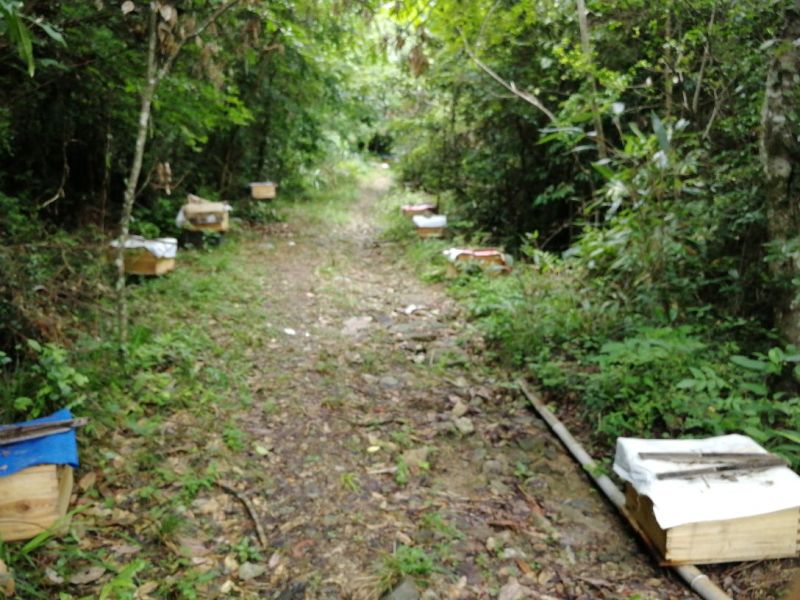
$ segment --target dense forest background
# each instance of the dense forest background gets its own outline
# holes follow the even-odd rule
[[[173,218],[187,191],[226,201],[245,198],[247,181],[273,178],[285,195],[297,197],[336,178],[339,160],[366,150],[393,156],[404,184],[436,196],[463,237],[509,247],[526,266],[505,281],[461,280],[455,285],[507,363],[530,371],[545,389],[562,398],[578,397],[600,433],[745,431],[796,460],[800,414],[798,384],[797,231],[798,4],[787,0],[558,1],[445,0],[378,3],[349,1],[133,2],[4,0],[0,2],[0,354],[7,372],[5,416],[26,414],[40,390],[43,360],[69,362],[61,352],[88,326],[86,309],[114,296],[108,261],[100,260],[109,239],[118,233],[147,83],[148,39],[157,63],[172,65],[155,90],[140,174],[134,181],[133,234],[176,235]],[[235,215],[254,224],[275,217],[262,206],[241,203]],[[49,402],[62,402],[66,392],[42,396]],[[29,377],[20,375],[29,364],[39,364]]]

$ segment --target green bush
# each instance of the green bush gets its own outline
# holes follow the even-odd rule
[[[69,361],[70,355],[66,349],[53,343],[41,344],[34,340],[28,340],[28,345],[36,356],[36,361],[24,370],[19,370],[9,374],[9,378],[14,380],[14,385],[3,385],[2,389],[5,394],[12,397],[10,402],[3,402],[3,408],[0,413],[5,421],[25,420],[35,418],[64,407],[73,408],[82,405],[86,398],[84,389],[89,382],[89,378],[72,366]],[[0,367],[10,362],[5,354],[0,353]]]

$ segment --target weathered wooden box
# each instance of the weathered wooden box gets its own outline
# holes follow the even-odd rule
[[[435,237],[442,237],[447,227],[447,217],[443,215],[434,215],[430,216],[418,215],[414,215],[412,219],[419,237],[424,238]]]
[[[737,433],[702,439],[660,439],[618,438],[613,471],[625,481],[625,509],[637,529],[665,565],[704,564],[792,557],[800,555],[800,478],[780,457],[771,454],[749,437]]]
[[[183,222],[182,226],[187,229],[196,231],[225,232],[229,229],[229,214],[230,207],[224,203],[207,201],[197,196],[189,194],[187,203],[182,207],[181,211],[183,218]]]
[[[66,516],[73,485],[73,468],[67,465],[46,464],[29,467],[6,477],[0,477],[0,538],[5,542],[29,539],[56,525],[56,532],[68,525]]]
[[[511,272],[510,257],[501,250],[494,248],[452,248],[442,251],[450,262],[448,272],[452,275],[457,275],[459,270],[456,265],[476,264],[484,271],[490,274],[506,274]]]
[[[178,241],[174,238],[147,239],[134,235],[127,238],[123,255],[125,272],[129,274],[148,276],[156,276],[164,274],[174,269],[176,263],[175,259],[178,247]],[[120,241],[115,239],[110,245],[114,248],[111,255],[116,257]]]
[[[800,507],[760,515],[715,521],[692,523],[664,529],[658,523],[653,512],[653,502],[646,496],[638,494],[629,483],[625,484],[626,509],[641,528],[641,532],[666,565],[695,564],[705,564],[800,556]]]
[[[438,238],[443,236],[445,228],[441,227],[437,228],[429,227],[418,227],[416,230],[419,237],[422,238]]]
[[[145,249],[142,248],[138,249],[126,249],[124,255],[124,259],[125,273],[146,276],[159,276],[174,270],[176,263],[175,258],[160,258],[155,256]]]
[[[276,197],[276,185],[272,182],[254,182],[249,184],[251,192],[251,197],[258,200],[267,199],[272,199]]]

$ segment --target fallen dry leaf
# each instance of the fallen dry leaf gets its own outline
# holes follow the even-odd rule
[[[180,554],[188,558],[204,557],[210,553],[210,549],[206,548],[202,541],[194,538],[179,536],[176,541],[178,542]]]
[[[312,546],[316,543],[314,539],[307,538],[297,542],[293,545],[290,553],[292,557],[298,559],[302,557],[305,553],[308,547]]]
[[[528,595],[528,590],[519,584],[519,583],[515,578],[511,578],[508,583],[501,588],[498,596],[498,600],[520,600]]]
[[[80,570],[72,575],[69,579],[69,582],[74,585],[84,585],[95,581],[102,577],[106,570],[104,567],[98,566],[91,566]]]
[[[5,562],[0,559],[0,593],[9,598],[15,596],[15,580],[9,571]]]
[[[247,562],[245,562],[240,567],[238,571],[238,578],[243,581],[246,581],[257,578],[265,573],[267,569],[264,565]]]
[[[54,570],[49,567],[45,569],[45,580],[48,584],[53,585],[60,585],[64,583],[64,579]]]
[[[149,594],[157,590],[159,584],[155,581],[148,581],[143,584],[137,588],[135,596],[136,600],[148,600],[152,597]]]
[[[97,476],[95,472],[89,472],[80,478],[78,482],[78,486],[81,491],[85,492],[94,486],[97,480]]]
[[[110,549],[113,553],[119,556],[126,556],[135,554],[141,551],[141,547],[137,545],[125,543],[111,545]]]

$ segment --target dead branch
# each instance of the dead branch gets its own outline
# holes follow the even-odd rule
[[[692,112],[696,114],[698,109],[700,94],[705,71],[708,61],[710,58],[710,39],[711,31],[714,25],[716,14],[716,4],[713,4],[712,11],[707,29],[707,37],[702,58],[692,102]]]
[[[518,97],[524,100],[541,111],[553,122],[557,120],[554,114],[544,106],[544,105],[534,94],[518,89],[513,82],[508,82],[501,77],[494,71],[479,59],[469,46],[462,34],[463,45],[466,52],[476,65],[501,85]]]
[[[59,199],[65,197],[65,186],[69,177],[70,169],[67,157],[67,146],[73,140],[64,140],[62,144],[62,156],[63,164],[61,181],[58,189],[53,196],[40,205],[39,210],[43,209]]]
[[[255,508],[250,499],[233,487],[226,483],[219,481],[215,481],[215,484],[226,492],[237,498],[245,507],[249,515],[255,526],[259,542],[263,549],[267,549],[269,545],[267,536],[261,523]]]

